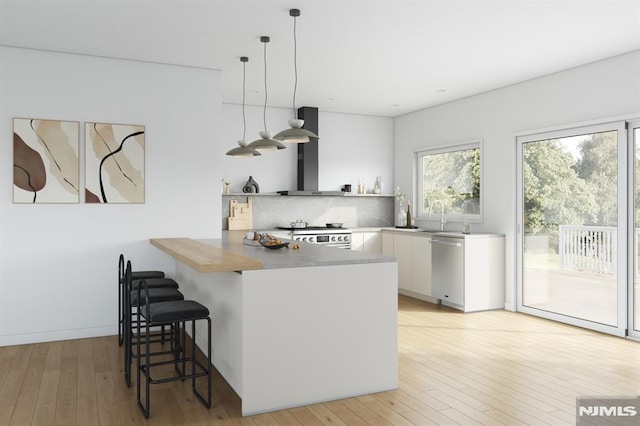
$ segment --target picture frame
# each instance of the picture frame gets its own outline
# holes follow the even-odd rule
[[[80,186],[79,181],[79,122],[61,120],[26,118],[13,118],[13,203],[18,204],[70,203],[79,203]]]
[[[145,203],[145,127],[141,125],[117,124],[107,123],[85,122],[85,203],[91,204],[124,203]]]

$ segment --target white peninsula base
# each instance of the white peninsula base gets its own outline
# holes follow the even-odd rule
[[[394,389],[397,388],[397,262],[364,263],[301,267],[205,273],[199,272],[177,260],[177,279],[186,298],[196,299],[210,308],[213,324],[213,364],[242,399],[242,416]],[[205,343],[203,332],[197,329],[196,343],[202,348]]]

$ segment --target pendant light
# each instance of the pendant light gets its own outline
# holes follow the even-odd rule
[[[296,25],[296,18],[300,16],[300,9],[290,9],[289,14],[293,19],[294,62],[294,72],[295,78],[293,96],[293,118],[288,121],[290,128],[280,132],[274,136],[274,139],[290,143],[305,143],[311,141],[317,141],[319,136],[308,130],[302,128],[304,124],[304,120],[298,119],[296,113],[296,94],[298,81],[297,64],[297,48]]]
[[[260,40],[264,45],[264,102],[263,115],[264,131],[259,132],[260,138],[250,143],[247,147],[261,151],[274,151],[284,149],[286,149],[286,146],[277,140],[272,138],[272,133],[267,130],[266,117],[266,111],[268,95],[267,88],[267,60],[266,47],[270,40],[270,37],[261,35]]]
[[[261,153],[254,149],[247,146],[247,143],[245,139],[246,133],[245,97],[246,75],[246,64],[250,58],[242,56],[240,60],[243,64],[243,80],[242,103],[243,131],[243,135],[242,140],[237,141],[239,146],[228,151],[225,155],[240,157],[252,157],[261,155]]]

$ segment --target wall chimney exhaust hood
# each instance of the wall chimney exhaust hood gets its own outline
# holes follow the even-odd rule
[[[306,143],[298,143],[297,178],[297,190],[289,190],[277,191],[281,195],[330,195],[334,196],[339,195],[344,195],[343,191],[320,191],[318,188],[319,184],[318,173],[319,168],[318,153],[318,146],[319,140],[312,140]],[[300,107],[297,112],[298,118],[304,120],[303,128],[311,131],[318,135],[318,108],[314,107]]]

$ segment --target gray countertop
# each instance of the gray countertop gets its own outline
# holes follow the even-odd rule
[[[431,237],[439,237],[462,238],[468,239],[471,238],[489,238],[504,237],[504,234],[484,232],[472,232],[469,234],[465,234],[460,231],[448,231],[428,230],[421,228],[405,229],[407,228],[382,228],[382,232],[399,233],[408,233]]]
[[[223,231],[221,239],[203,239],[198,241],[262,261],[263,269],[275,269],[356,264],[396,262],[396,258],[378,254],[367,253],[345,249],[306,243],[297,241],[283,240],[290,243],[289,248],[269,249],[261,246],[256,247],[243,244],[242,238],[245,232]],[[293,245],[299,245],[300,249],[293,249]]]

